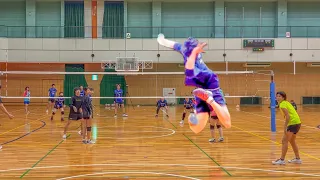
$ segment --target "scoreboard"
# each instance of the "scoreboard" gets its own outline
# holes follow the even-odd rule
[[[243,46],[244,48],[249,47],[262,47],[260,48],[265,47],[274,47],[274,40],[272,39],[246,39],[244,40],[243,41]]]

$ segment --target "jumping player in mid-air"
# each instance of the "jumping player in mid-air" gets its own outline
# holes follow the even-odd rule
[[[58,110],[60,109],[61,113],[61,121],[64,121],[64,108],[65,106],[64,101],[63,92],[61,92],[60,91],[59,96],[60,97],[55,100],[55,104],[53,109],[52,112],[51,120],[52,122],[53,118],[57,111]]]
[[[158,100],[156,106],[157,108],[155,117],[158,117],[159,110],[162,108],[164,108],[165,109],[166,117],[169,117],[168,112],[168,107],[167,100],[163,99],[165,98],[160,98],[162,99]]]
[[[185,86],[192,86],[199,87],[192,92],[196,97],[196,115],[190,114],[189,119],[190,128],[193,132],[198,133],[202,131],[206,125],[209,118],[209,114],[213,109],[215,111],[222,125],[227,128],[231,128],[231,121],[230,114],[227,107],[222,94],[221,95],[218,76],[211,70],[205,64],[202,59],[202,55],[203,49],[206,45],[206,43],[199,43],[198,39],[192,38],[188,38],[183,44],[172,41],[165,39],[164,34],[159,34],[157,40],[159,44],[166,47],[171,48],[177,51],[183,55],[185,68]]]
[[[184,120],[186,116],[186,114],[187,112],[192,113],[194,113],[194,107],[195,105],[192,99],[188,98],[185,98],[184,103],[184,109],[182,117],[182,120],[180,122],[180,126],[183,126],[184,124]]]

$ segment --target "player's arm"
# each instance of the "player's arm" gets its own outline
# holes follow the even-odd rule
[[[202,43],[200,44],[196,47],[193,50],[190,56],[189,56],[185,65],[185,69],[188,70],[190,70],[188,74],[188,71],[186,71],[186,75],[189,76],[193,76],[193,72],[195,64],[196,59],[199,53],[200,53],[204,52],[202,48],[204,48],[206,45],[206,43]]]
[[[282,112],[283,111],[285,119],[284,128],[284,132],[286,132],[287,126],[290,120],[290,116],[287,109],[282,107],[281,108]]]
[[[166,39],[165,40],[165,36],[163,34],[159,34],[157,40],[159,44],[168,48],[172,48],[173,49],[176,43],[176,42]]]

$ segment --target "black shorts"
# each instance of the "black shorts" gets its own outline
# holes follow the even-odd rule
[[[83,115],[80,113],[76,113],[74,114],[70,114],[69,116],[69,120],[78,120],[83,119]]]
[[[88,120],[91,118],[89,117],[83,117],[83,119]]]
[[[50,98],[49,97],[48,102],[54,103],[55,101],[55,99],[54,98]]]
[[[287,128],[287,131],[294,133],[292,134],[297,134],[299,132],[301,125],[302,124],[297,124],[293,125],[289,125]]]

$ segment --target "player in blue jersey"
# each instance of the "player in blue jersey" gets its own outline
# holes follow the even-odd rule
[[[80,88],[80,96],[83,96],[81,97],[85,96],[85,91],[83,86],[82,85],[78,88]]]
[[[165,39],[164,34],[159,34],[158,38],[157,40],[159,44],[172,49],[181,53],[184,59],[185,71],[185,85],[197,87],[198,88],[192,92],[196,97],[196,115],[190,115],[189,120],[190,128],[193,132],[198,133],[202,131],[206,125],[209,118],[210,112],[214,110],[223,126],[227,128],[231,128],[231,123],[230,114],[226,105],[223,99],[223,96],[220,91],[219,80],[216,74],[206,66],[202,59],[202,55],[203,49],[206,45],[206,43],[201,43],[196,39],[192,38],[188,38],[183,44],[172,41]]]
[[[23,96],[25,97],[24,100],[25,112],[27,115],[31,112],[28,110],[28,106],[30,103],[30,97],[31,95],[29,87],[25,87],[25,90]]]
[[[220,136],[218,140],[218,142],[223,142],[224,140],[223,134],[223,130],[220,122],[218,118],[216,113],[213,110],[211,113],[211,116],[209,120],[210,125],[210,129],[211,139],[210,137],[209,142],[216,142],[215,135],[215,127],[217,128],[219,132],[219,136]],[[224,94],[221,88],[220,91],[223,96],[225,103],[226,101],[224,97]]]
[[[157,101],[156,108],[157,106],[156,113],[155,117],[158,117],[159,110],[162,108],[163,108],[165,109],[166,117],[169,117],[168,112],[168,105],[167,100],[164,100],[166,99],[162,97],[161,99]]]
[[[181,119],[180,124],[182,127],[184,124],[184,120],[186,116],[186,114],[187,112],[192,113],[194,113],[194,104],[193,100],[189,98],[185,98],[184,101],[184,109],[182,117],[182,121]]]
[[[53,121],[53,118],[57,111],[58,110],[60,109],[61,113],[61,121],[64,121],[64,109],[65,105],[64,100],[65,100],[63,92],[61,92],[60,91],[59,96],[55,101],[54,107],[52,111],[51,121],[52,119]]]
[[[117,117],[117,111],[119,107],[123,109],[123,117],[128,117],[128,116],[125,112],[124,102],[123,97],[124,92],[123,91],[121,88],[120,84],[117,84],[116,87],[118,89],[114,90],[114,94],[115,100],[114,98],[115,110],[115,116],[113,117]]]
[[[48,115],[49,109],[49,107],[52,111],[55,102],[55,98],[57,91],[56,87],[55,89],[55,84],[52,84],[52,86],[48,91],[48,96],[49,96],[47,108],[46,112]]]

